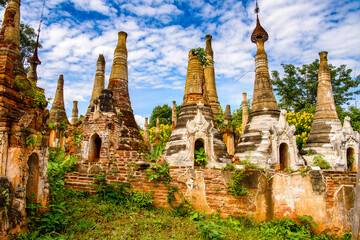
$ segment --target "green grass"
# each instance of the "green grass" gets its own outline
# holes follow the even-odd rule
[[[18,235],[18,239],[158,239],[156,240],[165,239],[337,239],[333,237],[325,235],[316,235],[312,233],[310,228],[311,224],[303,225],[289,219],[276,220],[265,223],[257,223],[246,217],[236,219],[232,217],[225,219],[220,218],[217,214],[207,215],[194,211],[186,216],[179,216],[178,212],[168,208],[156,208],[154,207],[140,208],[130,201],[121,204],[108,201],[100,200],[96,195],[92,196],[74,191],[65,190],[66,206],[66,213],[68,220],[62,231],[42,234],[34,228],[27,234]],[[344,239],[350,239],[347,235]]]

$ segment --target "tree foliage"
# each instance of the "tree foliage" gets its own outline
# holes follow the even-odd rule
[[[320,63],[317,58],[313,63],[305,64],[300,67],[296,67],[291,64],[282,64],[284,71],[284,75],[281,77],[278,71],[272,71],[272,83],[277,94],[280,98],[279,107],[297,112],[303,109],[316,105],[318,80],[318,71]],[[360,93],[360,89],[356,89],[360,83],[360,75],[355,78],[355,79],[351,77],[352,70],[346,68],[346,65],[342,65],[338,67],[328,64],[331,71],[331,76],[332,86],[335,104],[340,106],[345,104],[349,104],[349,101],[353,99],[355,95]]]
[[[154,108],[150,117],[149,126],[149,128],[155,127],[156,125],[156,119],[159,118],[160,124],[169,125],[173,124],[172,123],[172,108],[167,104],[165,104],[162,106],[159,105],[155,107]],[[179,116],[180,108],[181,110],[181,105],[178,105],[177,108],[177,117]]]
[[[20,45],[22,61],[25,63],[27,58],[31,57],[34,52],[36,44],[36,41],[37,35],[35,31],[32,27],[27,24],[21,23],[20,26]],[[42,46],[40,43],[37,47],[42,48]]]

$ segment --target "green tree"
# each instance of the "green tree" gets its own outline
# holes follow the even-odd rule
[[[152,113],[150,117],[149,126],[149,128],[156,126],[156,121],[158,117],[160,121],[160,124],[169,125],[171,125],[172,110],[170,106],[167,104],[162,105],[164,106],[157,105],[159,106],[154,107]]]
[[[36,41],[37,35],[34,29],[27,24],[21,23],[20,26],[20,47],[21,55],[23,63],[26,63],[26,59],[32,56],[34,52],[36,44]],[[37,47],[42,48],[42,46],[40,43]]]
[[[173,124],[172,123],[172,108],[167,104],[162,105],[164,106],[157,105],[159,106],[154,107],[152,113],[150,117],[149,126],[149,128],[156,126],[156,119],[159,118],[160,124],[169,125]],[[179,115],[182,105],[179,105],[175,108],[177,108],[177,117],[178,119]]]
[[[0,5],[1,7],[5,7],[6,6],[6,2],[8,1],[4,0],[0,0]]]
[[[305,108],[309,108],[316,104],[318,80],[318,71],[320,63],[317,58],[312,64],[305,64],[300,67],[296,67],[291,64],[282,64],[284,71],[284,75],[281,77],[278,71],[272,71],[272,82],[275,91],[280,98],[279,107],[289,110],[297,112]],[[346,104],[348,105],[350,100],[354,99],[355,95],[360,93],[360,89],[357,89],[360,83],[360,75],[355,78],[351,77],[352,70],[346,68],[346,65],[342,65],[338,67],[328,64],[331,71],[331,79],[335,104],[340,106]]]
[[[358,108],[354,106],[350,106],[347,111],[342,111],[342,109],[338,107],[337,110],[339,118],[343,124],[343,122],[345,117],[348,116],[351,118],[351,122],[352,128],[356,131],[360,132],[360,108]]]

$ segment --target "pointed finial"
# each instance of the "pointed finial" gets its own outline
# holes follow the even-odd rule
[[[257,0],[256,1],[256,6],[254,12],[256,14],[258,14],[260,10],[258,6],[258,4]]]

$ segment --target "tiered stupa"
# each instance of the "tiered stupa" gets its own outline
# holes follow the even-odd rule
[[[285,111],[279,119],[280,114],[271,83],[268,67],[267,55],[264,48],[264,44],[268,39],[268,34],[260,24],[259,18],[257,14],[256,26],[251,36],[251,41],[257,45],[257,51],[255,57],[255,79],[252,106],[247,123],[241,137],[240,143],[236,146],[235,155],[241,160],[248,160],[260,167],[267,168],[282,168],[291,167],[295,169],[303,164],[297,150],[296,139],[294,135],[295,127],[287,124],[285,117]]]
[[[319,83],[318,84],[316,110],[314,119],[308,140],[306,145],[303,149],[304,154],[308,152],[314,155],[303,156],[311,165],[314,156],[321,156],[330,163],[331,167],[336,170],[344,170],[348,169],[357,170],[357,164],[359,144],[359,133],[355,131],[351,128],[349,116],[344,120],[344,127],[342,126],[337,114],[331,83],[331,74],[327,59],[327,52],[319,52],[320,64],[318,74]],[[352,156],[355,161],[348,165],[346,160]]]
[[[135,152],[132,156],[139,154],[138,152],[147,152],[147,147],[139,131],[132,111],[128,89],[128,78],[126,41],[127,33],[123,32],[118,32],[118,42],[114,52],[114,57],[110,77],[108,89],[103,89],[104,79],[103,81],[105,61],[104,57],[100,54],[97,64],[96,73],[92,98],[93,107],[90,102],[89,110],[85,116],[83,122],[83,140],[81,144],[81,164],[90,171],[91,166],[99,162],[106,163],[110,161],[122,161],[122,152]],[[87,169],[83,167],[80,169]]]
[[[208,161],[206,167],[221,167],[231,162],[221,135],[214,126],[213,120],[214,118],[210,106],[206,91],[203,64],[192,51],[189,51],[189,58],[183,103],[175,129],[172,132],[165,149],[164,156],[165,160],[172,166],[188,166],[192,167],[195,165],[194,158],[194,150],[198,150],[204,148]]]

